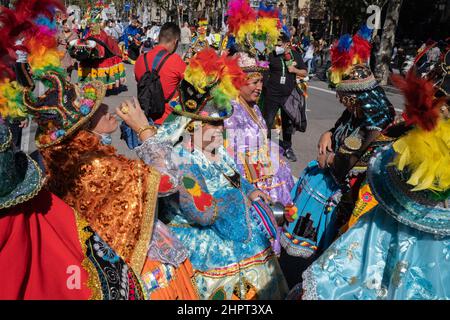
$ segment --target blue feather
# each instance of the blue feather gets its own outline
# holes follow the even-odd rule
[[[372,37],[373,29],[370,29],[366,24],[361,27],[361,28],[358,32],[359,35],[364,39],[368,41],[370,41],[371,37]]]
[[[52,21],[45,16],[43,15],[39,15],[35,20],[36,25],[45,26],[52,30],[57,30],[56,21]]]
[[[352,36],[348,34],[344,34],[339,40],[338,45],[338,49],[340,53],[347,52],[349,52],[353,42],[352,37]]]

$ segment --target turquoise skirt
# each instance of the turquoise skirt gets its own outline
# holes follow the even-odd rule
[[[335,212],[341,193],[339,187],[327,169],[320,169],[317,161],[310,162],[292,191],[292,197],[298,209],[298,219],[290,223],[284,224],[281,236],[281,243],[283,247],[289,255],[307,258],[326,249],[334,240],[338,232],[337,223]]]

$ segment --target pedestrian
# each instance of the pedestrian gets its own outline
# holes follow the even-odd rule
[[[155,59],[158,55],[162,62],[167,55],[170,55],[162,67],[159,73],[160,78],[164,95],[164,97],[168,100],[176,94],[176,88],[183,78],[183,74],[186,68],[186,65],[179,55],[175,53],[181,36],[181,29],[175,24],[171,22],[162,25],[159,35],[159,44],[146,54],[148,67],[151,68],[153,65]],[[135,69],[135,73],[136,81],[139,81],[146,71],[144,55],[141,55],[136,62]],[[160,119],[155,120],[156,124],[161,125],[170,113],[172,108],[167,103],[164,114]]]
[[[306,50],[304,57],[304,60],[307,66],[308,73],[311,78],[313,76],[312,72],[313,73],[315,53],[315,48],[314,41],[311,41],[307,47]]]
[[[186,53],[190,46],[192,39],[192,33],[189,27],[188,21],[187,23],[186,21],[181,29],[181,48],[182,56]]]
[[[299,53],[290,49],[289,37],[283,32],[274,51],[269,56],[270,67],[267,80],[263,115],[267,125],[269,140],[271,137],[271,130],[273,127],[275,118],[281,107],[282,127],[283,140],[279,143],[284,149],[284,155],[288,160],[293,162],[298,161],[292,147],[292,136],[295,131],[295,128],[289,117],[284,111],[282,107],[293,91],[297,84],[296,80],[297,76],[303,77],[307,76],[307,67]],[[290,61],[286,61],[286,54],[289,54],[295,63],[288,65]]]

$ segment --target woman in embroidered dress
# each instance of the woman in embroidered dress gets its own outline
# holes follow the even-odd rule
[[[292,174],[289,166],[279,151],[279,146],[267,139],[267,127],[258,106],[256,104],[260,96],[262,89],[262,72],[266,69],[257,63],[256,59],[250,57],[244,53],[239,54],[239,62],[240,66],[246,73],[247,77],[247,81],[246,85],[240,87],[240,91],[239,98],[232,102],[233,108],[233,113],[230,118],[226,119],[224,123],[227,135],[226,146],[228,152],[234,159],[240,172],[247,180],[266,193],[270,197],[272,202],[280,202],[285,206],[292,203],[292,199],[290,194],[294,184]]]
[[[282,245],[288,254],[305,258],[314,257],[329,246],[337,236],[340,228],[347,222],[354,207],[360,185],[363,180],[367,164],[367,152],[386,127],[394,121],[395,112],[384,92],[365,63],[370,53],[370,45],[367,40],[372,32],[364,26],[355,36],[344,35],[334,47],[332,72],[333,82],[337,83],[337,96],[346,109],[333,128],[323,134],[318,145],[318,160],[309,163],[293,190],[292,195],[299,212],[286,215],[287,223],[284,228],[281,238]]]
[[[90,21],[89,30],[85,36],[80,40],[74,40],[69,43],[69,51],[71,55],[79,61],[78,78],[80,82],[87,82],[93,80],[99,80],[106,86],[108,90],[117,89],[121,87],[126,81],[126,75],[124,66],[122,62],[122,54],[116,40],[109,36],[100,26],[101,14],[103,7],[97,4],[89,13]]]
[[[11,120],[27,117],[23,103],[22,86],[33,86],[33,82],[28,70],[38,73],[56,67],[60,55],[55,51],[57,44],[55,31],[47,26],[56,27],[53,21],[56,8],[63,9],[59,1],[49,0],[19,0],[14,3],[15,10],[0,8],[0,21],[11,21],[2,26],[2,40],[0,44],[0,122],[0,279],[1,286],[0,299],[144,299],[144,294],[138,279],[131,268],[94,232],[85,219],[57,197],[44,189],[45,179],[40,169],[34,161],[23,152],[14,152],[11,133],[1,118]],[[29,54],[23,51],[17,56],[21,63],[26,63],[31,67],[16,69],[21,74],[14,74],[11,67],[14,63],[10,53],[14,51],[18,38]]]
[[[180,100],[170,102],[174,109],[173,114],[168,118],[155,136],[150,130],[144,131],[147,120],[137,102],[124,104],[117,112],[131,128],[137,132],[144,143],[135,149],[139,157],[147,163],[160,167],[176,166],[172,171],[173,190],[162,202],[161,218],[177,236],[188,249],[195,272],[195,279],[201,299],[284,299],[287,286],[268,238],[261,230],[252,205],[252,201],[268,197],[241,176],[233,161],[223,147],[223,122],[232,112],[230,101],[238,95],[237,87],[244,82],[244,76],[236,61],[226,57],[219,58],[212,49],[205,49],[192,58],[180,87]]]
[[[434,91],[432,84],[417,78],[410,72],[406,79],[400,78],[394,80],[404,92],[406,104],[405,111],[406,124],[411,126],[401,138],[394,143],[392,147],[386,147],[371,159],[368,171],[368,180],[373,194],[379,204],[365,215],[330,247],[303,275],[303,299],[328,299],[373,300],[377,299],[404,300],[417,299],[421,300],[450,299],[450,211],[448,204],[450,189],[450,175],[448,169],[450,165],[450,120],[439,113],[443,100],[433,99]],[[292,291],[292,297],[298,297],[301,292],[301,283]],[[450,97],[446,96],[447,106]]]
[[[45,179],[38,165],[28,156],[21,152],[14,152],[11,140],[11,131],[0,121],[0,254],[2,258],[0,264],[1,300],[83,300],[87,299],[104,300],[140,300],[145,298],[144,292],[134,271],[101,238],[89,225],[85,219],[60,199],[44,189]],[[4,107],[0,115],[8,116]]]
[[[118,154],[111,144],[110,134],[118,128],[117,120],[107,112],[108,107],[101,104],[105,91],[104,85],[97,81],[88,83],[80,87],[68,83],[59,74],[50,72],[37,79],[49,83],[49,88],[44,95],[36,98],[29,90],[24,90],[24,103],[29,112],[35,119],[39,126],[36,135],[36,144],[43,156],[48,178],[48,188],[77,211],[87,220],[95,231],[137,272],[141,275],[146,293],[150,299],[197,299],[197,294],[191,283],[193,273],[187,251],[182,245],[156,217],[155,213],[161,173],[138,160],[130,160]],[[53,116],[56,109],[61,116]]]

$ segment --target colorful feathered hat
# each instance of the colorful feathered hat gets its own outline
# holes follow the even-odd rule
[[[34,76],[38,77],[51,70],[63,74],[64,70],[61,67],[61,59],[64,54],[57,50],[57,29],[54,17],[57,8],[63,11],[64,7],[59,0],[18,0],[15,4],[15,9],[1,8],[0,13],[0,36],[2,40],[0,43],[0,115],[4,118],[19,118],[27,116],[27,111],[23,103],[23,88],[16,80],[16,75],[12,68],[19,55],[27,56],[26,61],[30,67],[30,72],[29,77]]]
[[[33,88],[23,87],[15,80],[14,73],[5,71],[0,81],[0,115],[4,118],[16,118],[32,116],[39,126],[36,136],[36,145],[41,148],[56,144],[60,142],[88,121],[98,108],[105,95],[105,88],[101,82],[92,82],[81,86],[73,85],[66,80],[66,74],[61,65],[62,53],[57,50],[57,30],[54,18],[56,8],[64,9],[60,2],[51,0],[38,1],[20,0],[16,3],[15,11],[6,9],[0,12],[0,22],[8,27],[2,30],[5,41],[0,44],[0,51],[3,55],[1,61],[10,63],[5,66],[10,69],[15,59],[15,50],[28,52],[27,62],[30,66],[30,71],[33,81],[43,83],[48,89],[41,97],[35,97],[32,92]]]
[[[93,81],[80,86],[72,84],[66,80],[64,76],[54,71],[50,71],[38,79],[43,82],[48,86],[48,90],[41,96],[35,97],[29,88],[24,89],[24,104],[29,115],[33,116],[38,125],[38,129],[36,133],[36,144],[38,148],[45,148],[59,143],[70,136],[78,130],[91,119],[98,109],[102,102],[106,92],[105,86],[99,81]]]
[[[227,12],[227,23],[229,32],[235,39],[236,44],[240,47],[240,51],[244,51],[252,57],[258,59],[262,56],[268,55],[273,49],[276,44],[281,33],[282,24],[279,18],[279,11],[272,6],[266,6],[261,2],[258,12],[253,9],[247,0],[232,0],[229,4],[229,8]]]
[[[375,197],[391,216],[400,222],[411,227],[436,236],[450,236],[450,209],[445,204],[450,197],[450,119],[444,117],[438,110],[444,99],[436,99],[432,83],[416,76],[414,71],[410,71],[405,79],[399,76],[393,78],[393,82],[400,88],[406,98],[404,117],[410,128],[390,147],[386,147],[380,150],[376,156],[371,159],[368,174],[368,178],[371,189]]]
[[[337,92],[359,92],[373,89],[379,85],[367,64],[370,57],[371,48],[370,39],[373,31],[365,25],[356,34],[352,36],[348,34],[343,35],[337,42],[335,42],[331,51],[331,58],[332,64],[330,78],[331,85],[336,87]]]
[[[199,121],[208,122],[214,122],[223,120],[232,115],[232,111],[231,101],[237,98],[239,94],[239,87],[245,84],[245,75],[238,65],[237,59],[224,56],[219,57],[213,49],[207,48],[196,54],[190,61],[184,75],[184,79],[179,86],[180,96],[169,103],[173,108],[173,113]]]

